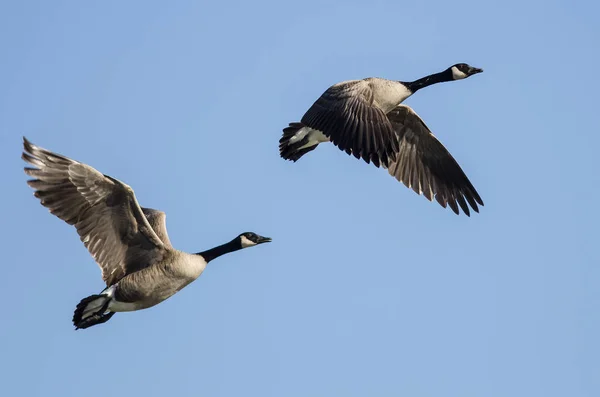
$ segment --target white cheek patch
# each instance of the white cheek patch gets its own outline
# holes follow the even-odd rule
[[[256,243],[250,240],[245,236],[242,235],[241,238],[241,244],[242,248],[245,248],[250,247],[256,245]]]
[[[464,79],[464,78],[468,77],[465,73],[461,71],[455,66],[454,65],[451,69],[454,81],[455,80]]]

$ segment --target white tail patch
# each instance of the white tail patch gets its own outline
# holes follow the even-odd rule
[[[89,317],[93,315],[101,309],[106,303],[110,298],[110,297],[103,295],[101,295],[101,296],[88,303],[87,304],[82,313],[82,320],[84,320]]]
[[[309,133],[309,142],[316,144],[324,142],[328,142],[330,141],[321,131],[313,129],[311,129]]]
[[[81,319],[83,320],[93,315],[103,307],[108,301],[112,302],[115,290],[115,286],[111,286],[103,291],[100,296],[93,300],[87,303],[87,304],[83,310]],[[110,302],[108,306],[104,311],[109,310]]]
[[[303,134],[302,137],[306,136],[308,132],[308,142],[302,146],[295,150],[301,150],[313,146],[317,145],[323,142],[329,142],[329,138],[326,137],[321,131],[304,127],[299,131],[308,131]],[[298,133],[289,141],[291,142],[299,133]]]
[[[308,143],[301,147],[302,148],[312,146],[324,142],[328,142],[329,140],[321,131],[309,128],[310,127],[303,127],[296,132],[293,137],[288,140],[289,144],[292,144],[301,140],[308,135]]]
[[[288,143],[291,144],[292,144],[301,140],[310,132],[310,128],[304,127],[300,129],[289,139]]]

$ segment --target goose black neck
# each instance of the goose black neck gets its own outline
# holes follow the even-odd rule
[[[420,89],[431,85],[437,83],[451,81],[453,80],[452,71],[449,69],[445,70],[445,71],[429,75],[420,79],[416,80],[412,82],[402,82],[413,94]]]
[[[239,250],[242,248],[237,239],[236,239],[224,244],[202,252],[196,254],[202,256],[207,263],[216,258],[225,254],[235,251]]]

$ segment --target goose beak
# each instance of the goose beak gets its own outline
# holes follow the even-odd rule
[[[267,243],[272,241],[272,239],[268,237],[265,237],[259,236],[257,240],[257,244]]]
[[[482,73],[483,71],[483,69],[478,68],[474,68],[474,67],[469,70],[469,75],[473,75],[478,73]]]

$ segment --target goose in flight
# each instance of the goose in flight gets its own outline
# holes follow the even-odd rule
[[[279,143],[280,157],[295,162],[323,142],[331,142],[341,150],[376,166],[386,168],[390,174],[418,194],[423,194],[430,202],[434,198],[444,209],[448,206],[458,215],[460,207],[466,215],[470,216],[469,204],[475,212],[479,212],[477,204],[483,206],[483,201],[459,165],[442,143],[437,139],[413,109],[401,103],[420,89],[436,83],[463,79],[484,71],[460,62],[441,72],[432,74],[412,82],[393,81],[381,78],[370,78],[340,82],[328,88],[305,113],[300,122],[294,122],[284,129]]]
[[[76,329],[83,329],[106,322],[117,312],[135,311],[151,307],[167,299],[198,278],[204,270],[208,262],[224,254],[272,241],[251,232],[243,233],[227,243],[196,254],[186,253],[173,248],[167,233],[164,212],[140,206],[131,187],[116,179],[101,173],[90,166],[52,152],[35,145],[24,138],[24,149],[22,159],[36,168],[25,167],[25,173],[35,179],[26,182],[35,190],[35,195],[51,213],[76,228],[81,240],[100,267],[107,287],[100,293],[84,298],[75,308],[73,320]]]

